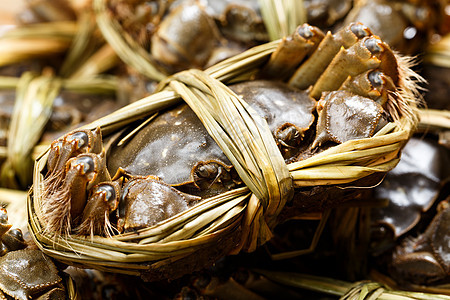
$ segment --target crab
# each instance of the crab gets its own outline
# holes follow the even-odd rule
[[[52,143],[44,171],[42,215],[48,232],[64,234],[100,235],[107,236],[119,232],[134,231],[154,225],[168,218],[173,217],[203,200],[241,186],[242,182],[233,166],[220,148],[209,135],[192,110],[185,103],[167,109],[135,130],[136,123],[102,142],[101,129],[90,130],[82,129],[71,132]],[[397,96],[395,88],[399,82],[396,59],[390,48],[362,24],[354,23],[335,34],[327,33],[320,42],[320,30],[307,25],[297,29],[305,36],[301,39],[296,39],[295,43],[307,43],[316,38],[317,48],[323,50],[310,52],[310,47],[297,47],[307,51],[296,70],[291,70],[292,76],[285,82],[262,79],[237,83],[229,86],[231,90],[249,104],[267,123],[286,162],[294,162],[305,152],[312,154],[325,148],[351,139],[371,137],[383,123],[383,113],[388,114],[391,103]],[[268,69],[277,69],[292,48],[284,42],[268,61],[269,67],[256,76],[263,78]],[[302,74],[309,69],[314,79],[305,81]],[[317,112],[319,116],[318,124],[315,116]]]
[[[248,45],[256,43],[254,42],[267,41],[269,38],[260,11],[260,5],[259,1],[251,0],[240,1],[232,0],[227,0],[225,1],[208,1],[207,8],[207,12],[216,19],[221,32],[227,39]]]
[[[383,182],[373,190],[375,199],[389,199],[389,204],[385,207],[373,209],[371,214],[372,224],[372,233],[371,250],[375,256],[379,256],[388,249],[392,248],[400,237],[407,235],[419,223],[422,218],[422,214],[430,210],[439,195],[439,191],[441,188],[441,181],[444,181],[448,174],[447,166],[450,158],[444,148],[438,146],[437,142],[427,139],[412,137],[402,151],[402,156],[398,165],[387,174]]]
[[[449,198],[439,203],[438,212],[429,225],[424,233],[415,238],[406,238],[401,245],[396,248],[393,254],[392,265],[393,270],[396,274],[400,274],[403,278],[418,284],[428,284],[448,278],[450,274],[450,237],[448,234],[448,229],[450,225],[450,209]]]
[[[46,299],[65,299],[65,289],[61,282],[63,280],[58,276],[58,271],[53,262],[40,251],[33,249],[26,249],[27,245],[23,237],[21,230],[17,228],[10,228],[13,226],[8,223],[8,217],[6,209],[2,207],[0,211],[0,299],[6,299],[6,295],[13,297],[15,299],[21,299],[25,300],[37,297],[42,296]]]
[[[8,223],[8,217],[6,209],[0,206],[0,256],[4,256],[6,254],[10,251],[20,250],[26,247],[26,244],[23,237],[22,232],[19,228],[12,228],[11,229],[12,225]]]
[[[206,13],[204,8],[199,3],[188,1],[174,8],[166,18],[160,23],[159,28],[151,38],[151,52],[155,59],[166,67],[171,73],[191,67],[203,67],[207,62],[211,55],[214,48],[219,43],[219,32],[213,18]]]

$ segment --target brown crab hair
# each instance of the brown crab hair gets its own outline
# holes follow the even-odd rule
[[[406,56],[393,52],[398,65],[398,71],[399,73],[398,80],[395,91],[389,91],[388,100],[386,104],[386,109],[395,122],[397,121],[403,116],[411,120],[413,124],[418,123],[418,112],[417,108],[422,105],[424,105],[424,101],[421,92],[424,89],[419,85],[427,82],[426,80],[412,69],[417,63],[416,57]]]

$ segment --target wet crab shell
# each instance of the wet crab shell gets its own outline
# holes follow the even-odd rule
[[[0,259],[0,290],[16,299],[25,300],[29,299],[32,295],[42,293],[58,286],[63,279],[58,274],[58,270],[51,260],[38,250],[27,249],[9,252]]]
[[[162,113],[144,127],[122,146],[114,145],[110,147],[107,157],[109,171],[113,174],[120,168],[134,175],[143,175],[153,174],[168,184],[177,185],[192,181],[192,170],[198,163],[215,161],[231,168],[231,163],[211,137],[192,110],[185,104]],[[286,124],[292,124],[303,135],[310,127],[314,120],[315,101],[304,92],[290,87],[280,82],[264,81],[251,81],[229,86],[249,104],[261,116],[267,121],[271,130],[275,133]],[[121,141],[122,136],[117,140]]]

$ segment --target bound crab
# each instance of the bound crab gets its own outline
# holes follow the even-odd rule
[[[246,195],[221,204],[240,203],[233,212],[233,217],[228,220],[230,214],[212,215],[205,207],[218,207],[217,201],[252,191],[251,202],[258,198],[242,167],[231,153],[239,153],[239,147],[257,151],[248,132],[239,132],[233,124],[244,114],[243,110],[228,119],[229,123],[218,128],[205,127],[206,119],[196,117],[202,113],[184,94],[183,98],[188,104],[166,105],[164,109],[144,120],[139,120],[120,131],[102,137],[102,128],[75,130],[54,141],[49,149],[38,161],[34,194],[36,201],[31,203],[30,211],[36,214],[35,233],[60,241],[59,246],[72,248],[72,241],[79,239],[86,243],[91,237],[92,245],[105,242],[105,249],[111,250],[109,240],[122,243],[124,255],[131,254],[133,262],[157,261],[155,270],[167,263],[176,262],[186,271],[193,271],[185,266],[201,267],[197,259],[185,260],[185,256],[205,250],[208,258],[227,254],[236,242],[228,236],[223,238],[232,246],[219,247],[213,255],[201,247],[205,246],[206,236],[222,237],[213,230],[240,233],[236,226],[246,218],[239,214],[247,208]],[[254,79],[240,81],[233,77],[234,83],[226,86],[214,78],[214,67],[205,71],[192,70],[177,74],[160,85],[163,91],[149,97],[153,99],[166,99],[161,95],[174,95],[175,91],[166,89],[180,86],[174,80],[200,78],[221,87],[202,98],[217,101],[224,92],[256,120],[251,130],[269,132],[257,143],[272,145],[269,153],[283,164],[287,175],[279,186],[285,186],[275,207],[266,210],[273,212],[265,226],[246,234],[258,240],[245,249],[254,249],[255,245],[267,241],[269,234],[262,238],[257,237],[261,232],[275,225],[285,202],[292,201],[285,209],[302,207],[292,195],[311,183],[297,181],[298,176],[290,174],[289,165],[299,164],[353,140],[368,139],[381,132],[390,132],[395,121],[411,113],[404,89],[412,88],[405,78],[409,76],[399,64],[399,59],[383,41],[362,24],[354,23],[334,34],[321,32],[318,28],[305,24],[273,47],[272,54],[255,60],[258,69],[250,72]],[[359,159],[368,163],[368,174],[386,171],[386,167],[378,168],[379,158],[372,153]],[[382,161],[393,159],[389,166],[395,165],[400,145],[409,135],[405,132],[401,134],[401,140],[388,148],[391,152]],[[180,244],[177,239],[180,227],[176,219],[181,216],[191,222],[186,231],[190,233]],[[224,137],[232,136],[240,141],[232,150],[218,140],[213,130],[219,130]],[[226,107],[211,109],[214,105],[206,103],[211,114],[225,114]],[[175,244],[187,251],[183,252],[162,251],[160,247],[170,247]],[[150,232],[163,232],[164,238],[158,237],[158,243],[146,233]],[[214,224],[207,217],[196,218],[201,213],[218,219]],[[183,243],[187,239],[197,242],[196,247],[190,247],[191,243]],[[136,242],[137,257],[129,247]],[[321,184],[326,186],[330,180],[326,177]],[[91,261],[96,252],[85,256]],[[140,256],[148,250],[149,256]],[[158,265],[159,259],[167,259]],[[237,74],[242,70],[235,68]]]
[[[201,200],[237,187],[242,183],[234,167],[209,135],[191,109],[185,104],[166,110],[145,125],[124,142],[124,136],[130,134],[128,129],[118,138],[109,140],[107,150],[102,145],[101,130],[78,130],[70,133],[52,143],[45,172],[43,210],[48,230],[69,233],[73,231],[83,235],[106,235],[148,227],[187,209]],[[240,96],[267,121],[277,143],[287,162],[297,161],[300,154],[319,151],[323,147],[353,139],[370,137],[387,120],[397,116],[390,114],[399,80],[399,73],[396,59],[390,48],[362,24],[355,23],[334,34],[324,34],[317,28],[307,25],[300,26],[294,35],[283,40],[259,76],[289,78],[289,84],[271,81],[250,81],[229,86],[233,91]],[[315,112],[319,118],[315,124]]]

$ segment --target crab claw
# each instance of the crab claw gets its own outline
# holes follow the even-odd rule
[[[347,49],[362,39],[372,35],[370,29],[360,23],[353,23],[334,34],[328,32],[318,46],[321,51],[316,51],[300,66],[289,80],[289,84],[300,89],[306,89],[315,83],[339,51],[343,48]]]
[[[84,209],[82,215],[81,224],[74,230],[81,235],[91,235],[91,237],[95,235],[109,236],[113,234],[114,230],[110,222],[109,216],[111,212],[115,211],[118,207],[120,194],[120,187],[119,183],[111,181],[112,182],[102,182],[91,189],[90,196]]]
[[[307,24],[302,24],[304,25],[298,26],[294,34],[283,39],[279,44],[276,50],[272,54],[269,61],[261,72],[261,77],[268,78],[276,78],[279,80],[291,76],[292,74],[304,58],[314,52],[317,47],[324,36],[323,32],[318,28]]]
[[[391,68],[396,68],[397,66],[394,58],[384,52],[391,52],[390,48],[376,36],[371,36],[364,38],[347,49],[341,48],[338,54],[333,59],[330,64],[319,78],[312,88],[310,95],[312,97],[318,99],[324,91],[330,91],[337,90],[347,78],[349,76],[355,76],[368,70],[380,67],[381,69],[386,68],[391,65],[395,65]],[[382,60],[391,60],[390,63]]]
[[[371,99],[359,96],[346,91],[335,91],[327,94],[318,102],[318,111],[319,115],[315,139],[312,146],[314,148],[323,144],[328,141],[339,143],[345,142],[349,140],[365,138],[370,137],[376,129],[381,118],[383,110],[381,106]]]
[[[346,90],[357,95],[365,97],[370,98],[378,103],[383,106],[388,100],[389,93],[395,91],[395,86],[392,80],[388,75],[384,74],[381,70],[376,69],[374,70],[369,70],[354,77],[350,76],[347,79],[340,88],[340,90]]]
[[[70,158],[82,153],[100,153],[102,150],[101,133],[100,128],[96,128],[94,131],[83,129],[77,130],[67,134],[61,138],[52,143],[47,162],[47,168],[49,173],[63,169],[66,163]]]
[[[71,224],[76,223],[77,219],[83,211],[86,204],[88,192],[93,186],[102,181],[109,181],[110,177],[106,167],[104,156],[104,151],[100,154],[90,153],[81,154],[76,157],[69,159],[66,164],[63,184],[57,190],[47,191],[47,198],[43,205],[44,217],[48,223],[48,229],[52,231],[60,232],[64,230],[70,231]]]
[[[127,232],[151,226],[171,217],[187,209],[190,202],[198,200],[201,198],[186,194],[181,192],[159,180],[151,176],[144,178],[135,178],[128,181],[125,185],[119,203],[118,218],[118,228],[120,232]]]
[[[93,131],[80,129],[67,134],[61,138],[53,142],[48,155],[47,164],[47,173],[44,178],[43,185],[44,190],[43,194],[45,199],[49,199],[55,191],[60,190],[66,178],[66,165],[69,160],[70,159],[82,153],[101,153],[102,147],[101,132],[99,127]]]

